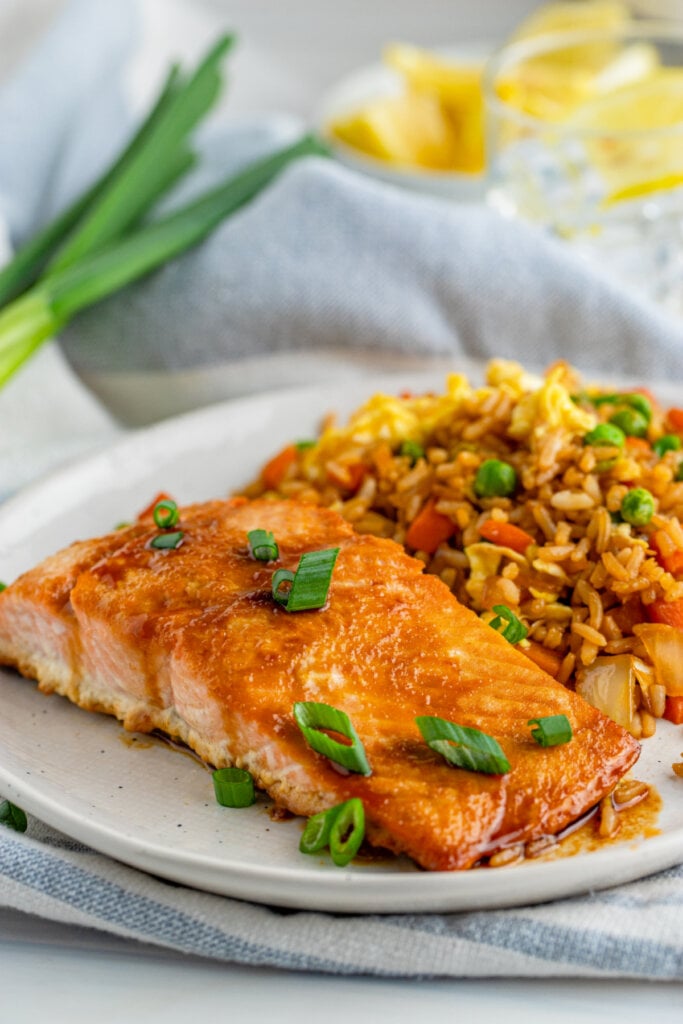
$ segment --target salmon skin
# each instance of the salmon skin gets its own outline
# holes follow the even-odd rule
[[[559,832],[604,797],[638,758],[639,744],[623,729],[555,681],[455,599],[447,587],[393,541],[358,535],[335,511],[293,503],[234,499],[193,505],[181,510],[182,545],[174,550],[154,550],[149,543],[158,531],[150,519],[98,539],[75,543],[19,578],[0,595],[0,661],[39,681],[40,690],[62,694],[84,708],[115,714],[130,731],[159,730],[186,743],[214,767],[236,765],[249,770],[277,804],[298,815],[311,815],[354,796],[363,799],[370,843],[409,856],[427,870],[467,869],[500,848]],[[363,743],[373,774],[345,774],[308,746],[291,713],[295,701],[321,701],[347,712]],[[421,715],[436,716],[495,736],[511,765],[508,774],[489,775],[453,767],[425,744],[414,720]],[[340,549],[325,608],[290,614],[271,598],[271,580],[275,567],[295,570],[302,552],[334,547]],[[574,731],[570,743],[543,749],[532,739],[529,718],[566,714]],[[247,532],[258,527],[273,532],[281,550],[277,566],[255,561],[248,551]]]

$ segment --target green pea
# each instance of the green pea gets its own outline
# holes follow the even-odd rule
[[[613,423],[601,423],[583,437],[584,444],[600,447],[600,446],[623,447],[625,442],[625,433],[621,428]]]
[[[514,468],[509,464],[497,459],[490,459],[483,462],[477,471],[474,482],[474,492],[479,497],[502,497],[512,495],[516,489],[517,477]]]
[[[652,406],[649,400],[643,395],[635,393],[622,396],[622,402],[631,408],[639,412],[646,420],[648,425],[652,418]]]
[[[645,416],[637,410],[630,408],[623,408],[614,413],[609,422],[622,430],[626,436],[639,437],[643,437],[647,434],[648,422]]]
[[[653,496],[646,488],[635,488],[628,491],[621,502],[620,511],[622,520],[635,526],[646,526],[650,521],[655,511]]]
[[[660,436],[652,445],[653,449],[659,458],[662,458],[667,451],[678,451],[681,447],[681,440],[679,436],[674,434]]]

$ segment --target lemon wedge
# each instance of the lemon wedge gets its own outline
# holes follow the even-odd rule
[[[568,122],[571,127],[596,133],[596,138],[587,142],[590,160],[602,175],[609,189],[602,205],[609,205],[642,197],[655,192],[673,189],[683,184],[683,68],[661,68],[656,73],[640,82],[594,99],[578,108]]]
[[[421,167],[434,170],[450,169],[457,165],[459,157],[457,135],[437,100],[433,97],[412,93],[399,96],[382,98],[372,102],[347,117],[338,119],[330,125],[331,134],[354,149],[373,157],[403,167]]]

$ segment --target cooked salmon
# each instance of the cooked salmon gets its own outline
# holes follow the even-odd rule
[[[639,744],[620,727],[551,678],[454,598],[447,587],[393,541],[358,535],[332,510],[292,503],[236,499],[192,505],[181,510],[182,545],[173,551],[149,547],[157,529],[150,518],[99,539],[75,543],[16,580],[0,597],[0,660],[37,679],[43,691],[63,694],[82,707],[114,714],[132,731],[160,730],[186,743],[214,767],[236,765],[249,770],[277,804],[298,815],[311,815],[353,796],[363,799],[370,842],[406,854],[426,869],[466,869],[502,847],[559,832],[604,797],[639,756]],[[259,528],[273,532],[281,550],[277,566],[295,570],[303,552],[335,547],[340,549],[325,607],[315,611],[287,612],[270,595],[274,565],[255,561],[248,551],[247,532]],[[345,773],[308,746],[291,713],[296,701],[320,701],[346,711],[362,741],[373,773],[369,777]],[[423,715],[436,716],[496,737],[512,767],[506,774],[492,775],[453,767],[425,744],[414,719]],[[528,719],[560,714],[569,718],[574,738],[560,746],[542,748],[532,739]]]

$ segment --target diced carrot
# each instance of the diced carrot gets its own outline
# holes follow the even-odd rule
[[[413,392],[410,390],[404,390],[399,393],[399,398],[403,400],[409,400],[413,398]]]
[[[435,501],[431,500],[426,504],[413,520],[406,534],[406,544],[415,550],[420,550],[430,554],[434,553],[439,544],[448,539],[455,531],[456,527],[450,518],[436,511],[435,506]]]
[[[340,466],[340,472],[336,472],[332,467],[327,473],[332,482],[341,488],[355,494],[359,488],[363,481],[367,472],[367,467],[362,463],[358,462]],[[343,476],[341,471],[343,468]]]
[[[647,439],[633,436],[627,436],[625,439],[625,443],[628,448],[633,451],[641,451],[648,454],[651,450],[651,445]]]
[[[683,696],[666,696],[665,709],[663,717],[677,725],[683,725]]]
[[[534,538],[516,525],[492,519],[488,519],[479,527],[480,536],[496,545],[508,547],[522,555],[529,545],[534,543]]]
[[[649,604],[647,608],[649,618],[651,622],[669,625],[677,629],[683,630],[683,599],[668,601],[661,599],[657,599]]]
[[[271,490],[276,490],[282,482],[290,466],[296,461],[297,455],[297,449],[295,445],[289,445],[272,458],[264,467],[261,473],[262,480],[266,487]]]
[[[140,521],[152,517],[156,505],[161,501],[168,501],[173,500],[167,492],[162,492],[158,493],[146,507],[137,514],[137,520]]]
[[[676,433],[683,434],[683,408],[670,408],[666,415],[666,419]]]
[[[656,554],[657,562],[668,572],[675,576],[683,575],[683,550],[675,548],[670,551],[671,545],[668,536],[664,530],[656,530],[651,536],[649,540],[650,547],[654,550]]]
[[[517,648],[523,653],[541,669],[553,677],[557,677],[562,663],[562,658],[555,652],[534,641],[529,641],[527,646]]]

